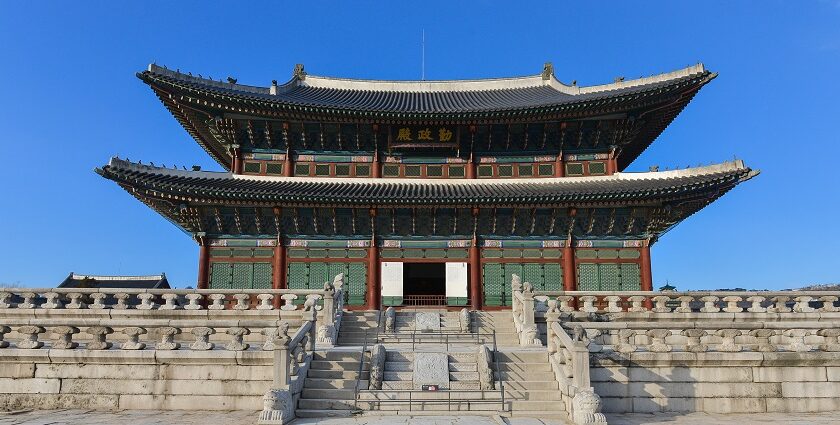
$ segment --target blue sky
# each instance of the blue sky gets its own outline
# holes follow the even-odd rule
[[[426,78],[431,79],[477,78],[537,74],[545,61],[552,61],[559,80],[587,85],[664,72],[700,62],[719,74],[630,168],[642,172],[652,165],[675,168],[740,158],[763,172],[667,233],[652,250],[654,285],[669,281],[680,289],[751,288],[786,288],[816,283],[840,282],[837,167],[840,157],[840,1],[800,1],[612,2],[411,2],[389,1],[249,3],[231,2],[4,2],[0,19],[0,158],[0,221],[3,233],[0,245],[0,283],[28,286],[54,286],[70,272],[108,274],[147,274],[165,272],[178,287],[195,284],[198,246],[178,229],[92,170],[116,154],[136,160],[220,169],[134,75],[152,61],[217,79],[234,75],[243,84],[269,85],[271,80],[287,81],[295,63],[304,63],[311,74],[376,79],[418,79],[420,75],[420,33],[426,33]]]

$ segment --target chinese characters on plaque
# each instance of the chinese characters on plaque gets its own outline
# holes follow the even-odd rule
[[[443,126],[394,126],[393,144],[402,146],[421,145],[433,145],[440,144],[451,145],[457,143],[456,132],[454,128]]]

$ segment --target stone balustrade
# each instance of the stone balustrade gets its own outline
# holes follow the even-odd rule
[[[556,301],[550,299],[546,317],[547,335],[546,339],[549,356],[549,360],[559,385],[560,393],[572,420],[577,424],[606,424],[606,420],[601,411],[600,399],[593,389],[590,381],[589,350],[583,336],[583,329],[578,326],[570,336],[561,324],[559,312]]]
[[[164,311],[181,310],[191,311],[198,310],[276,310],[287,311],[306,310],[313,307],[317,310],[321,310],[327,297],[343,305],[343,275],[338,275],[332,283],[325,283],[325,290],[222,290],[134,289],[112,288],[87,289],[83,288],[3,288],[0,292],[0,310],[18,310],[22,309],[49,310],[65,309],[70,310],[160,310]]]
[[[284,424],[294,419],[297,401],[302,391],[314,350],[316,337],[316,312],[312,309],[305,319],[304,323],[293,335],[289,335],[289,323],[282,322],[273,335],[272,345],[274,356],[274,369],[272,386],[265,394],[263,400],[263,408],[258,419],[258,424]]]
[[[602,314],[617,313],[793,313],[801,314],[818,313],[840,313],[840,291],[786,291],[780,292],[760,291],[734,292],[724,291],[658,292],[636,291],[621,292],[601,291],[534,291],[537,311],[545,311],[547,299],[556,299],[560,312],[577,312]],[[512,287],[516,293],[516,287],[512,281]]]
[[[804,352],[815,351],[836,352],[840,351],[840,321],[799,322],[795,321],[769,322],[717,322],[697,321],[663,322],[569,322],[562,324],[567,330],[582,327],[591,352],[614,351],[622,353],[630,353],[639,351],[658,352],[684,351],[689,352],[705,352],[709,351],[728,352],[754,351],[759,352]]]

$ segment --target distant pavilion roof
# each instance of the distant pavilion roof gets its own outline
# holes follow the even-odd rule
[[[670,171],[637,173],[617,173],[610,176],[530,179],[398,179],[283,177],[236,175],[226,172],[186,171],[144,165],[113,158],[108,165],[96,170],[101,175],[116,182],[141,200],[148,197],[175,203],[249,205],[383,206],[387,207],[436,206],[570,206],[584,204],[610,204],[645,205],[652,202],[688,199],[715,199],[739,183],[755,176],[758,172],[747,167],[739,160],[709,166]]]
[[[60,288],[113,288],[136,289],[171,289],[166,277],[163,273],[156,275],[128,276],[83,275],[71,272],[69,276],[57,286]]]

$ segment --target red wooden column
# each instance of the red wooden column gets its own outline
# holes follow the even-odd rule
[[[473,151],[474,151],[474,145],[473,141],[476,130],[476,125],[471,125],[469,129],[471,134],[470,152],[469,157],[466,164],[465,177],[468,179],[476,179],[476,168]]]
[[[642,245],[640,256],[641,284],[641,291],[653,291],[651,266],[650,251],[650,240],[645,240]]]
[[[284,160],[283,165],[283,177],[292,177],[294,173],[293,172],[294,166],[292,158],[291,150],[288,141],[288,133],[289,125],[286,121],[282,125],[284,137],[284,140],[286,140],[286,151]]]
[[[371,166],[371,176],[374,178],[381,178],[381,169],[378,156],[378,144],[375,144],[374,149]],[[379,130],[379,124],[373,124],[373,132],[376,134]]]
[[[231,148],[232,160],[232,170],[233,174],[242,174],[242,165],[243,167],[241,148],[240,150],[239,145],[235,145]]]
[[[376,245],[376,239],[373,230],[374,219],[376,215],[376,208],[370,208],[369,213],[371,218],[372,228],[372,234],[369,248],[367,254],[368,259],[367,266],[367,274],[366,291],[367,295],[366,310],[381,310],[381,285],[379,279],[379,271],[380,267],[378,247]]]
[[[196,235],[195,239],[199,244],[199,262],[198,266],[197,289],[209,289],[209,271],[210,267],[209,242],[203,233],[199,235]]]
[[[609,155],[606,166],[606,171],[607,175],[611,175],[617,172],[617,167],[616,150],[613,146],[610,150]]]
[[[557,177],[563,177],[565,176],[565,172],[563,158],[562,160],[563,156],[562,150],[561,152],[559,152],[555,161],[555,171],[554,176]]]
[[[476,310],[481,310],[483,305],[483,289],[481,268],[480,259],[480,248],[478,244],[477,236],[474,230],[468,254],[469,262],[468,266],[469,270],[469,293],[471,304],[471,309]],[[473,208],[473,216],[477,219],[478,212],[478,208]]]
[[[576,274],[575,257],[573,244],[574,242],[570,236],[566,241],[562,251],[563,279],[563,285],[564,291],[573,291],[577,290]]]
[[[272,286],[273,289],[287,289],[288,285],[286,277],[286,248],[283,242],[282,238],[278,238],[277,244],[274,249],[274,254],[273,263],[274,270]]]

